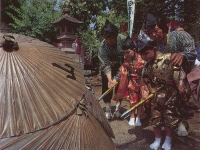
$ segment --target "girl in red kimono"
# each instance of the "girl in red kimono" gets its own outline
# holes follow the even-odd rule
[[[135,52],[136,50],[136,48],[134,43],[128,36],[127,38],[122,45],[122,49],[124,54],[124,62],[121,67],[120,67],[115,79],[115,80],[119,82],[119,85],[117,93],[114,95],[113,100],[115,100],[117,101],[115,114],[116,117],[119,116],[120,112],[119,114],[120,99],[127,99],[130,101],[130,105],[131,107],[135,105],[140,99],[141,98],[140,91],[140,77],[142,70],[144,62],[141,58],[140,55]],[[142,109],[142,108],[140,105],[137,109],[137,117],[134,111],[132,112],[129,123],[130,126],[141,126],[140,117]]]

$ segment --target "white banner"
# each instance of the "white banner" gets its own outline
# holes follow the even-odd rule
[[[130,17],[129,28],[129,36],[132,37],[132,33],[134,21],[135,7],[135,0],[127,0],[127,4],[128,14],[129,19]]]

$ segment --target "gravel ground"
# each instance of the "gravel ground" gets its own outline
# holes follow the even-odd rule
[[[110,124],[114,132],[115,136],[113,140],[116,146],[116,150],[150,150],[149,146],[154,140],[154,136],[153,132],[152,127],[148,125],[148,123],[147,119],[142,119],[142,125],[143,126],[134,128],[128,125],[128,118],[123,120],[119,120],[115,118],[114,117],[111,121],[110,119]],[[200,113],[196,113],[192,118],[188,120],[189,126],[189,135],[186,137],[180,137],[175,134],[174,133],[173,140],[172,150],[200,150]],[[95,95],[98,99],[101,94],[101,85],[100,78],[98,76],[90,78],[90,83],[91,83],[93,87],[95,92]],[[122,112],[129,108],[129,106],[127,102],[123,102],[122,105]],[[114,112],[115,108],[115,103],[116,102],[112,101],[111,106],[112,112]],[[100,101],[100,104],[104,110],[105,112],[105,106],[103,102],[104,101]],[[163,131],[163,137],[165,133]],[[162,143],[163,141],[165,139],[162,139]],[[158,149],[161,150],[162,148]]]

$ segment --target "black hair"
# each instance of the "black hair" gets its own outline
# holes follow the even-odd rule
[[[146,50],[149,49],[153,49],[156,45],[156,41],[154,40],[155,41],[150,41],[147,43],[146,44],[143,42],[138,41],[138,46],[140,42],[141,45],[140,48],[139,47],[137,51],[138,53],[142,53]],[[143,43],[143,47],[142,45]]]
[[[108,37],[117,36],[118,34],[118,28],[113,24],[109,22],[111,21],[107,20],[106,20],[105,24],[102,29],[101,32],[104,37]]]
[[[153,17],[155,16],[150,13],[147,13],[147,16],[145,21],[146,23],[146,28],[147,30],[151,30],[155,28],[156,24],[161,30],[162,28],[163,33],[167,33],[168,31],[167,22],[168,24],[168,19],[165,17],[164,16],[160,17]]]
[[[125,40],[126,41],[122,42],[122,47],[121,45],[122,50],[125,50],[129,49],[134,50],[135,47],[136,49],[136,47],[132,39],[128,36]]]
[[[160,18],[158,19],[157,20],[157,25],[161,30],[162,28],[163,33],[167,33],[168,31],[167,23],[167,19],[164,19]]]

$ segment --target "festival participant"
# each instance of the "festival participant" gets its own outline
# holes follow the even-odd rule
[[[111,87],[113,83],[113,76],[116,75],[117,72],[120,66],[123,62],[123,56],[121,47],[122,43],[126,38],[127,37],[121,34],[118,34],[118,28],[114,25],[108,20],[106,20],[105,24],[102,29],[102,34],[104,38],[104,39],[101,43],[98,53],[98,57],[100,62],[100,66],[102,81],[102,93],[104,93],[108,88],[108,86]],[[110,105],[113,93],[112,91],[104,97],[103,100],[105,104],[106,108],[106,115],[107,119],[111,119],[111,110]]]
[[[177,21],[173,21],[167,24],[170,30],[169,35],[168,43],[170,49],[176,49],[174,48],[178,47],[177,49],[185,48],[188,49],[185,45],[190,44],[192,45],[191,48],[195,47],[194,41],[192,37],[185,31],[184,30],[181,24]],[[199,86],[200,78],[200,70],[196,64],[197,57],[198,53],[197,54],[194,61],[195,62],[193,66],[191,63],[189,70],[188,68],[188,73],[187,78],[190,83],[190,86],[192,93],[196,100],[200,99],[199,98],[198,96],[199,92],[199,88],[198,88],[200,85]],[[191,42],[186,43],[186,41],[184,44],[184,39],[188,39],[186,38],[188,37],[192,39]],[[179,39],[177,40],[174,40],[174,38]],[[180,39],[177,38],[183,38],[181,39]],[[179,46],[180,45],[182,46]]]
[[[128,99],[131,107],[135,105],[141,99],[140,88],[140,77],[144,62],[141,58],[140,55],[135,52],[136,51],[136,47],[134,43],[130,37],[127,37],[125,41],[122,44],[122,48],[124,55],[124,62],[119,69],[114,81],[112,82],[119,82],[119,85],[118,90],[113,99],[117,101],[115,114],[119,117],[121,116],[120,113],[119,107],[120,105],[121,99]],[[131,113],[130,120],[128,123],[131,126],[140,126],[142,125],[140,120],[142,108],[140,105],[137,109],[137,116],[134,111]]]
[[[157,21],[155,17],[151,14],[147,14],[146,27],[146,29],[151,37],[156,41],[156,44],[158,51],[165,53],[172,53],[171,62],[175,65],[181,66],[187,74],[187,78],[189,82],[192,89],[193,95],[196,96],[196,90],[197,92],[196,85],[196,80],[199,80],[200,78],[197,74],[200,74],[200,70],[198,68],[194,67],[194,65],[196,57],[196,53],[195,49],[194,40],[189,33],[183,31],[183,28],[180,28],[180,24],[174,23],[175,22],[168,23],[169,28],[170,26],[169,33],[170,34],[167,34],[168,28],[165,22],[161,19]],[[189,134],[188,133],[184,125],[185,124],[180,123],[179,127],[177,132],[179,136],[186,136]],[[197,69],[197,71],[194,77],[194,73],[190,73],[193,72],[190,70],[195,70]]]
[[[163,150],[171,150],[171,145],[173,132],[177,125],[181,122],[181,118],[179,110],[180,110],[179,105],[183,100],[181,94],[185,92],[185,85],[183,81],[185,74],[182,68],[174,65],[171,60],[172,54],[170,53],[162,54],[164,53],[159,52],[156,46],[156,42],[150,38],[142,32],[140,33],[138,44],[138,51],[141,56],[143,60],[147,62],[144,67],[141,79],[141,88],[142,98],[144,99],[150,94],[155,94],[154,98],[150,99],[151,111],[151,115],[150,124],[153,125],[153,128],[155,136],[155,140],[150,146],[151,149],[157,150],[160,145],[161,141],[161,127],[164,126],[166,127],[166,135],[165,140],[162,146]]]
[[[151,38],[153,38],[157,43],[157,44],[158,51],[165,53],[172,53],[172,63],[175,65],[184,66],[185,71],[187,71],[187,72],[191,70],[191,66],[193,66],[196,58],[196,52],[194,42],[194,40],[189,33],[185,32],[182,27],[182,30],[180,30],[179,26],[172,23],[168,23],[169,28],[170,26],[170,31],[168,35],[167,36],[168,28],[166,24],[167,23],[162,20],[157,21],[155,17],[151,14],[147,14],[146,27],[147,30]]]

